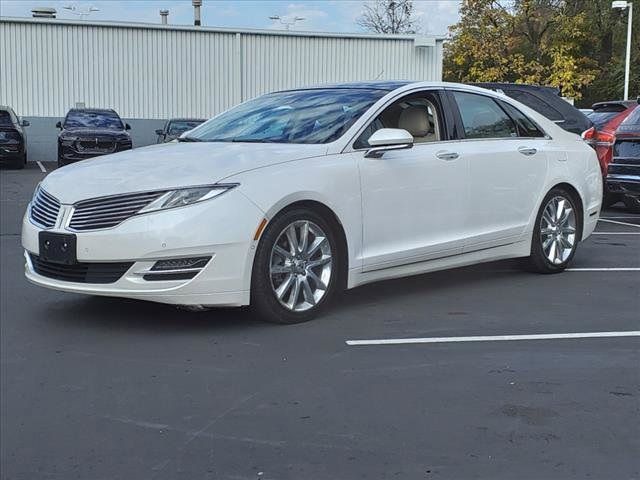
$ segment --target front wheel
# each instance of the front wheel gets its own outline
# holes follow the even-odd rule
[[[531,253],[528,259],[528,266],[531,270],[541,273],[555,273],[563,271],[568,265],[574,256],[581,233],[581,224],[575,199],[565,190],[558,188],[554,188],[545,197],[537,216],[532,237]]]
[[[252,281],[251,302],[261,317],[270,322],[289,324],[303,322],[314,318],[330,300],[338,287],[339,261],[337,238],[333,225],[315,212],[305,208],[296,208],[283,213],[269,223],[262,236],[255,257]]]

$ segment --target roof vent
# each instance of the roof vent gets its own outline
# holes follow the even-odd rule
[[[55,19],[56,17],[56,13],[57,13],[55,8],[43,7],[36,7],[31,10],[32,14],[32,17],[37,18],[51,18]]]

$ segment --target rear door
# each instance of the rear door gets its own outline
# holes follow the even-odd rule
[[[547,165],[545,150],[548,140],[540,128],[520,111],[506,102],[482,94],[451,90],[449,97],[457,113],[458,129],[460,140],[457,150],[468,162],[470,183],[469,188],[469,201],[466,218],[467,239],[464,248],[465,252],[509,244],[521,239],[536,205],[545,180]]]

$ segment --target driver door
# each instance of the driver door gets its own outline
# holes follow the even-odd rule
[[[456,151],[456,142],[446,141],[451,137],[445,124],[441,93],[435,89],[406,95],[388,106],[363,132],[354,144],[358,158],[361,182],[363,225],[363,271],[374,271],[462,253],[465,238],[464,225],[468,195],[468,160]],[[409,149],[384,152],[381,158],[366,158],[367,140],[378,128],[399,128],[407,130],[414,138],[414,146]]]

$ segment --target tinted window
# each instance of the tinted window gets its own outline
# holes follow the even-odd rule
[[[508,96],[520,102],[551,120],[555,121],[564,119],[563,115],[557,110],[542,100],[531,93],[519,90],[505,90],[504,93]]]
[[[124,126],[119,116],[113,112],[91,111],[70,111],[67,116],[64,123],[64,128],[77,128],[88,127],[112,129],[124,129]]]
[[[331,142],[341,137],[349,127],[380,98],[385,95],[387,91],[363,89],[315,89],[311,90],[284,92],[265,95],[240,105],[206,122],[195,129],[189,134],[189,138],[205,141],[230,142],[258,142],[319,144]]]
[[[0,126],[10,127],[14,127],[9,112],[3,110],[1,111],[0,112]]]
[[[372,122],[367,127],[359,137],[354,144],[354,149],[369,148],[368,140],[374,132],[382,128],[400,128],[408,131],[414,138],[414,143],[423,143],[441,140],[442,123],[439,118],[439,113],[437,97],[433,93],[423,92],[416,94],[412,94],[395,102],[388,107]]]
[[[593,122],[596,127],[599,128],[603,127],[608,121],[612,119],[620,113],[618,110],[613,112],[592,112],[587,115],[589,119]]]
[[[186,131],[190,130],[203,123],[202,121],[173,121],[169,123],[168,134],[171,135],[180,135]]]
[[[640,140],[636,139],[630,140],[624,139],[620,139],[615,143],[613,156],[618,157],[635,158],[640,159]]]
[[[500,107],[492,98],[481,95],[455,91],[453,94],[458,105],[463,125],[466,138],[494,138],[517,137],[518,133],[514,122]]]
[[[519,110],[513,106],[505,102],[499,102],[509,115],[516,123],[519,137],[544,137],[544,133],[539,129],[535,123]]]
[[[640,106],[634,109],[627,117],[621,124],[625,126],[629,125],[640,126]]]

